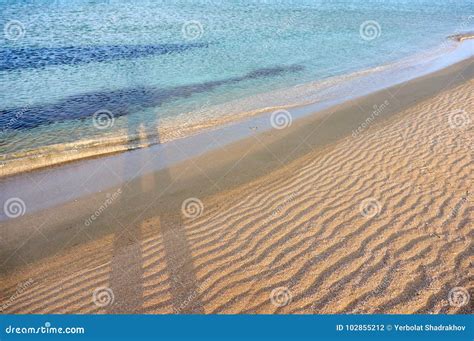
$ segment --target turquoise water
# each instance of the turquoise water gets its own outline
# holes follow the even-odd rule
[[[0,24],[4,29],[0,41],[0,155],[4,163],[18,158],[46,156],[69,151],[71,159],[87,150],[91,154],[141,146],[170,140],[237,119],[265,108],[281,105],[285,89],[329,79],[393,62],[440,46],[449,35],[473,30],[474,24],[474,2],[470,0],[448,1],[370,1],[364,0],[314,1],[115,1],[0,1]],[[305,100],[289,91],[283,102],[295,105]]]

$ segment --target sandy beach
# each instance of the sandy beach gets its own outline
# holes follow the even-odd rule
[[[315,314],[344,313],[473,313],[472,302],[458,307],[448,301],[452,288],[461,288],[474,295],[473,252],[473,153],[474,67],[472,58],[440,71],[337,106],[293,122],[286,128],[262,132],[252,126],[253,136],[160,171],[140,174],[116,187],[97,193],[92,189],[101,179],[91,174],[81,186],[90,194],[48,209],[2,222],[0,300],[5,313],[136,313],[157,314],[186,313],[223,314],[248,313],[268,314],[277,313]],[[120,169],[110,169],[110,176],[120,178]],[[55,194],[45,192],[44,200]],[[41,181],[31,185],[42,187]]]

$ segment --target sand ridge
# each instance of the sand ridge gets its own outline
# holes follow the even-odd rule
[[[459,308],[448,304],[448,292],[454,287],[463,287],[472,294],[474,289],[472,220],[474,212],[472,179],[474,174],[472,147],[474,100],[472,93],[474,83],[472,79],[407,109],[386,121],[374,121],[356,136],[349,136],[326,148],[315,151],[247,184],[202,199],[203,208],[200,216],[193,218],[184,217],[182,232],[173,228],[173,219],[162,216],[141,221],[115,238],[110,235],[66,249],[55,256],[42,260],[2,277],[1,303],[13,298],[3,310],[10,313],[299,313],[472,313],[472,302]],[[99,288],[111,289],[113,299],[103,305],[94,302],[93,293]],[[33,283],[22,291],[18,285],[30,279]]]

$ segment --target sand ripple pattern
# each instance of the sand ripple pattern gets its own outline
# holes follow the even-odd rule
[[[122,255],[138,248],[142,290],[138,304],[127,312],[156,313],[171,313],[184,310],[194,302],[206,313],[472,313],[472,301],[461,307],[449,305],[448,294],[453,287],[462,287],[472,294],[474,289],[472,220],[474,213],[472,180],[474,175],[472,144],[473,126],[454,129],[449,125],[449,114],[457,110],[474,114],[473,80],[392,116],[384,125],[375,123],[356,139],[349,137],[324,150],[316,151],[292,163],[284,171],[278,170],[237,189],[208,198],[201,198],[206,208],[203,214],[186,222],[184,227],[191,257],[189,266],[194,270],[193,289],[185,300],[178,302],[172,288],[189,285],[186,278],[171,278],[167,267],[170,261],[163,235],[173,231],[154,232],[165,227],[158,221],[147,221],[155,228],[121,251]],[[1,297],[7,299],[15,293],[16,284],[25,278],[35,278],[35,283],[15,298],[6,311],[12,313],[87,313],[116,312],[113,306],[101,307],[91,303],[91,295],[97,287],[114,287],[110,280],[112,239],[97,246],[92,243],[76,257],[58,255],[54,261],[40,267],[32,267],[21,273],[2,280]],[[361,203],[368,198],[374,198],[384,204],[369,220],[359,212]],[[271,293],[282,287],[289,299],[282,304],[272,304]],[[123,288],[114,288],[116,305],[121,290],[135,290],[122,281]]]

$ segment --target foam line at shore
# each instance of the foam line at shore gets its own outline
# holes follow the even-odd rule
[[[98,193],[64,206],[2,224],[4,248],[0,248],[0,261],[6,261],[0,287],[0,296],[15,298],[15,303],[6,307],[6,313],[58,313],[235,314],[240,313],[283,314],[472,314],[469,296],[473,289],[472,273],[472,185],[473,163],[471,145],[472,127],[464,115],[474,111],[474,70],[470,61],[400,86],[396,97],[408,105],[382,121],[380,117],[357,138],[348,136],[321,150],[311,148],[307,155],[230,190],[220,182],[221,192],[210,194],[208,189],[226,173],[225,182],[230,182],[240,175],[263,167],[273,159],[267,149],[251,156],[258,167],[249,167],[248,159],[238,164],[232,172],[201,173],[188,162],[188,167],[197,177],[185,184],[176,176],[176,170],[144,176],[123,186],[123,193],[91,226],[84,226],[84,221],[107,197],[106,193]],[[356,112],[359,105],[366,108],[388,95],[388,91],[356,101],[344,112],[331,115],[315,135],[327,134],[349,112]],[[273,154],[307,135],[298,128],[288,136],[285,129],[274,133],[281,141],[280,145],[266,144]],[[203,201],[199,216],[186,219],[182,214],[182,199],[195,194]],[[114,304],[99,306],[91,302],[91,295],[98,286],[108,288],[114,295]],[[452,289],[465,294],[459,304],[452,304]],[[275,292],[284,292],[283,304],[275,304]],[[28,289],[18,293],[18,283],[28,283]],[[90,187],[101,179],[91,175]],[[453,112],[461,119],[454,127]],[[167,190],[170,181],[180,188]],[[242,141],[240,154],[248,152]],[[227,153],[237,157],[232,145]],[[155,200],[167,188],[165,197]]]
[[[271,111],[267,113],[210,131],[194,135],[168,143],[158,144],[150,147],[116,155],[111,155],[100,158],[90,159],[55,167],[9,177],[5,177],[0,180],[0,188],[4,198],[13,197],[20,193],[29,198],[43,198],[32,202],[29,206],[29,213],[54,206],[64,202],[78,198],[91,192],[77,187],[76,183],[85,183],[92,173],[101,182],[95,184],[94,191],[98,192],[132,179],[139,175],[164,169],[180,162],[226,146],[232,143],[272,129],[270,122]],[[347,95],[310,105],[292,108],[291,113],[294,121],[306,117],[317,112],[321,112],[342,102],[365,96],[373,92],[373,87],[388,88],[393,80],[385,78],[386,74],[378,74],[375,78],[373,76],[344,83],[345,87],[340,89],[342,94]],[[398,73],[396,85],[419,76],[427,75],[459,61],[472,56],[473,40],[463,42],[462,48],[455,49],[450,53],[419,66],[419,73],[415,75],[407,69],[405,73]],[[31,180],[42,184],[41,188],[31,187]],[[45,189],[54,194],[47,197],[41,194]],[[258,130],[250,129],[258,126]],[[117,175],[111,177],[111,172]],[[0,219],[7,219],[2,215]]]
[[[443,68],[472,56],[474,49],[474,40],[463,40],[472,34],[464,34],[446,42],[440,48],[410,57],[391,64],[357,72],[349,75],[341,76],[289,88],[209,107],[198,113],[184,113],[176,117],[160,120],[160,126],[145,130],[141,129],[133,134],[128,131],[118,135],[106,135],[91,139],[55,145],[50,145],[36,149],[4,155],[0,167],[0,177],[17,174],[31,170],[88,158],[138,149],[187,137],[212,130],[219,129],[223,126],[240,121],[245,125],[255,125],[253,117],[281,109],[290,110],[293,119],[324,109],[332,105],[363,96],[381,89],[419,77]],[[462,41],[454,44],[453,40]]]

